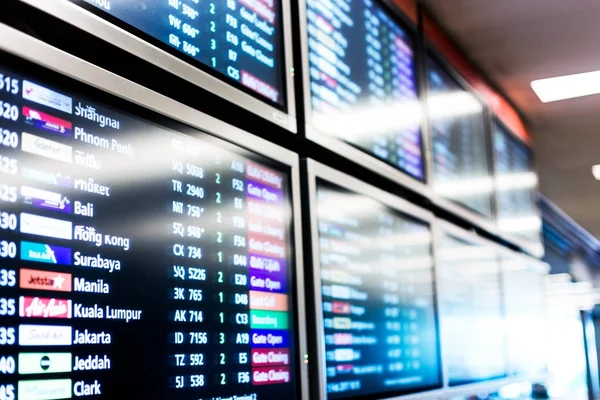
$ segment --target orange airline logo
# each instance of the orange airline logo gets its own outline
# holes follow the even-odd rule
[[[70,274],[37,270],[25,269],[20,269],[20,287],[23,289],[33,289],[54,291],[67,292],[72,292],[72,275]]]

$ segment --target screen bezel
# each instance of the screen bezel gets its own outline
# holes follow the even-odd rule
[[[442,356],[444,360],[444,386],[446,389],[446,394],[453,396],[464,396],[479,392],[493,391],[505,385],[515,382],[516,378],[510,376],[510,368],[508,354],[508,339],[505,330],[504,339],[504,375],[481,380],[476,380],[462,384],[450,386],[450,377],[448,372],[447,353],[444,343],[444,337],[443,333],[444,329],[444,305],[441,299],[443,295],[443,291],[438,283],[438,303]],[[501,254],[510,250],[497,243],[477,235],[474,232],[465,230],[444,220],[438,218],[434,222],[434,242],[436,249],[435,253],[436,259],[436,271],[438,271],[436,278],[439,284],[441,277],[438,259],[439,255],[439,244],[444,236],[450,236],[462,241],[490,247],[494,249],[498,252],[496,259],[498,263],[499,281],[501,288],[501,297],[500,302],[502,306],[502,315],[504,326],[506,322],[505,304],[503,286],[503,274],[501,260]]]
[[[446,73],[466,92],[472,95],[481,105],[483,110],[485,151],[487,155],[487,165],[488,177],[493,181],[493,191],[490,197],[491,212],[492,216],[488,217],[457,202],[446,198],[437,193],[431,187],[433,203],[490,232],[502,236],[496,226],[496,194],[493,171],[493,150],[491,146],[491,131],[492,119],[491,112],[488,105],[478,92],[472,87],[433,45],[426,40],[425,47],[424,64],[424,87],[423,94],[426,105],[429,93],[429,80],[427,64],[430,59],[436,63]],[[435,181],[433,173],[434,168],[433,143],[431,121],[428,111],[428,107],[426,107],[426,134],[429,145],[429,150],[431,155],[428,159],[428,182],[433,185]]]
[[[498,116],[494,115],[492,121],[492,128],[491,132],[493,165],[494,173],[494,179],[496,182],[496,160],[495,141],[496,127],[498,127],[505,133],[509,140],[515,143],[525,149],[529,157],[529,167],[531,172],[535,173],[536,177],[540,177],[535,160],[535,154],[531,146],[516,135]],[[512,234],[502,231],[497,225],[501,235],[509,241],[535,257],[541,258],[544,256],[543,235],[542,229],[540,229],[540,239],[538,244],[516,234]],[[531,200],[537,215],[542,220],[542,213],[538,203],[539,192],[539,178],[531,193]],[[496,199],[496,209],[495,213],[496,217],[496,225],[499,224],[500,212],[498,199],[499,193],[497,189],[495,193]],[[541,247],[537,246],[541,243]]]
[[[305,132],[306,138],[347,158],[378,174],[394,181],[400,185],[430,198],[431,194],[428,183],[427,145],[425,141],[425,131],[423,125],[420,125],[421,147],[421,157],[423,169],[423,181],[413,177],[407,173],[340,139],[319,131],[312,124],[312,114],[309,64],[308,55],[307,6],[306,0],[298,0],[302,64],[302,74],[303,100],[305,120]],[[419,70],[421,68],[420,63],[417,28],[415,23],[410,20],[389,0],[373,0],[386,10],[392,20],[400,26],[414,42],[413,52],[414,56],[415,81],[419,103],[421,103],[422,88]]]
[[[311,334],[316,343],[316,360],[313,367],[319,379],[311,385],[318,385],[317,390],[320,399],[328,399],[326,388],[327,381],[326,374],[324,327],[321,289],[322,285],[320,273],[316,273],[321,269],[320,259],[317,210],[317,179],[320,179],[362,195],[372,198],[385,206],[415,219],[428,225],[432,234],[432,249],[433,260],[435,260],[435,236],[434,226],[435,218],[432,213],[418,207],[399,197],[393,195],[339,171],[310,159],[304,161],[308,180],[306,195],[308,197],[310,226],[310,242],[312,258],[314,308],[312,310],[315,329]],[[391,397],[385,393],[370,398],[379,400],[400,398],[405,399],[424,399],[443,394],[444,370],[440,334],[440,330],[436,267],[434,262],[434,308],[436,323],[439,386],[422,390],[416,389],[404,395]],[[387,393],[395,393],[391,391]]]
[[[175,56],[132,34],[76,4],[66,0],[19,0],[25,3],[62,20],[92,35],[110,43],[187,81],[244,108],[253,113],[293,133],[297,133],[296,109],[293,76],[291,72],[293,67],[293,57],[291,23],[291,3],[282,0],[283,68],[283,76],[285,95],[285,106],[288,111],[282,111],[267,100],[261,100],[260,96],[256,97],[241,90],[215,75],[203,71],[185,60],[185,54],[181,57]]]
[[[306,338],[306,312],[304,292],[304,279],[301,224],[299,159],[295,153],[250,134],[228,124],[93,65],[38,40],[4,24],[0,24],[0,50],[32,64],[36,67],[41,67],[88,86],[137,106],[142,107],[150,112],[214,136],[216,140],[251,152],[280,164],[290,170],[289,188],[291,195],[290,204],[292,211],[291,223],[292,227],[290,242],[293,246],[295,273],[293,277],[296,283],[293,289],[295,295],[295,322],[296,328],[293,333],[298,347],[297,354],[295,379],[299,390],[298,400],[308,400],[308,383],[305,378],[307,367],[302,356],[307,351]]]

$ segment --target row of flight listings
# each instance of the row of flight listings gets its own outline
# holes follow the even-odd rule
[[[492,123],[483,104],[463,80],[432,52],[422,67],[415,62],[416,36],[397,11],[383,1],[373,0],[348,1],[306,0],[300,2],[303,58],[303,75],[307,137],[427,195],[432,193],[442,205],[489,229],[495,220],[494,228],[535,256],[543,254],[539,213],[535,202],[537,181],[530,149],[499,122]],[[238,89],[236,96],[211,85],[211,90],[268,118],[295,130],[292,75],[289,6],[286,2],[271,0],[232,0],[202,3],[196,0],[153,0],[149,1],[101,0],[66,0],[54,7],[32,0],[23,0],[101,37],[116,37],[120,46],[143,57],[146,52],[138,53],[140,41],[131,44],[130,33],[142,39],[154,56],[150,61],[165,60],[161,65],[182,71],[182,77],[198,83],[197,74],[209,74]],[[428,109],[432,162],[426,166],[418,76],[421,68],[426,70]],[[93,24],[97,15],[111,24]],[[265,105],[272,106],[272,111],[265,112]]]
[[[309,284],[316,308],[307,312],[308,320],[298,320],[304,289],[296,286],[303,267],[297,263],[293,230],[291,166],[218,139],[5,53],[0,70],[0,145],[0,400],[51,400],[77,397],[218,400],[261,400],[303,397],[302,370],[308,365],[320,378],[310,383],[318,398],[340,399],[381,398],[496,379],[513,374],[538,374],[544,370],[541,334],[544,302],[543,269],[535,260],[507,252],[497,246],[444,224],[444,235],[433,237],[434,216],[415,206],[322,165],[309,162],[311,208],[303,213],[313,217],[314,283]],[[305,330],[316,345],[305,357],[300,336]],[[141,105],[152,93],[146,92],[134,101]],[[80,62],[79,68],[94,68]]]

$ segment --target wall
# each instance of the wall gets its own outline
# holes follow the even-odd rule
[[[418,17],[417,4],[416,0],[393,0],[397,7],[399,7],[413,22],[417,23]]]
[[[518,113],[503,96],[491,87],[468,59],[456,46],[439,25],[429,15],[424,15],[423,22],[423,29],[426,37],[448,61],[475,89],[486,101],[493,111],[502,121],[510,129],[525,142],[531,144],[532,135],[528,130]],[[413,22],[417,23],[418,19],[418,13],[417,0],[393,0],[397,7],[405,13]]]

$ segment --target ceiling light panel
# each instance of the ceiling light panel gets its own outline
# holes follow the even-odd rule
[[[531,86],[534,91],[542,102],[546,103],[568,99],[599,94],[600,92],[600,71],[589,72],[538,80],[531,82]]]

